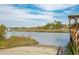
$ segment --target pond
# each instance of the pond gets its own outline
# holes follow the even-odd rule
[[[60,46],[66,46],[69,41],[70,37],[69,33],[54,33],[40,32],[7,32],[6,35],[7,39],[8,38],[12,36],[22,36],[26,37],[29,36],[33,38],[38,41],[40,45],[47,45]]]

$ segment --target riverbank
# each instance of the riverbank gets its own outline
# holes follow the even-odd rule
[[[69,29],[14,29],[9,31],[21,32],[44,32],[57,33],[68,33],[69,31]]]
[[[11,37],[7,39],[5,38],[4,40],[0,40],[0,49],[10,48],[15,47],[21,46],[25,46],[38,45],[40,43],[38,42],[34,39],[30,37],[26,37],[18,36],[11,36]]]
[[[0,55],[56,55],[57,53],[58,48],[57,47],[53,47],[41,46],[23,46],[19,47],[15,47],[7,49],[4,49],[0,50]]]

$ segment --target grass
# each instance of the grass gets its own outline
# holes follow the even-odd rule
[[[12,30],[10,31],[22,32],[46,32],[59,33],[68,33],[69,31],[69,29],[25,29],[21,30],[17,29],[18,30]]]
[[[8,39],[2,40],[0,42],[0,47],[1,49],[5,48],[9,48],[13,47],[22,46],[35,45],[39,44],[38,43],[37,41],[29,37],[21,37],[17,36],[13,36]]]
[[[77,46],[75,41],[71,42],[70,41],[66,48],[65,54],[68,55],[79,55],[79,50],[78,46]]]

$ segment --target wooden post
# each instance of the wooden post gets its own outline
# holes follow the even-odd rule
[[[77,33],[78,29],[78,25],[79,27],[77,20],[78,22],[79,15],[70,15],[68,16],[69,20],[69,27],[70,37],[70,41],[74,40],[76,43],[77,46],[79,42],[78,38],[79,34]],[[75,23],[74,21],[74,24],[71,24],[72,19],[74,19]],[[71,25],[72,25],[72,26],[71,27]]]

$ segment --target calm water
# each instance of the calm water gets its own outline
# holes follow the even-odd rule
[[[41,45],[49,45],[60,46],[64,46],[68,43],[70,38],[69,33],[52,33],[38,32],[8,32],[7,31],[6,36],[8,39],[9,37],[14,35],[17,36],[25,36],[25,37],[29,36],[33,38],[38,41]]]

